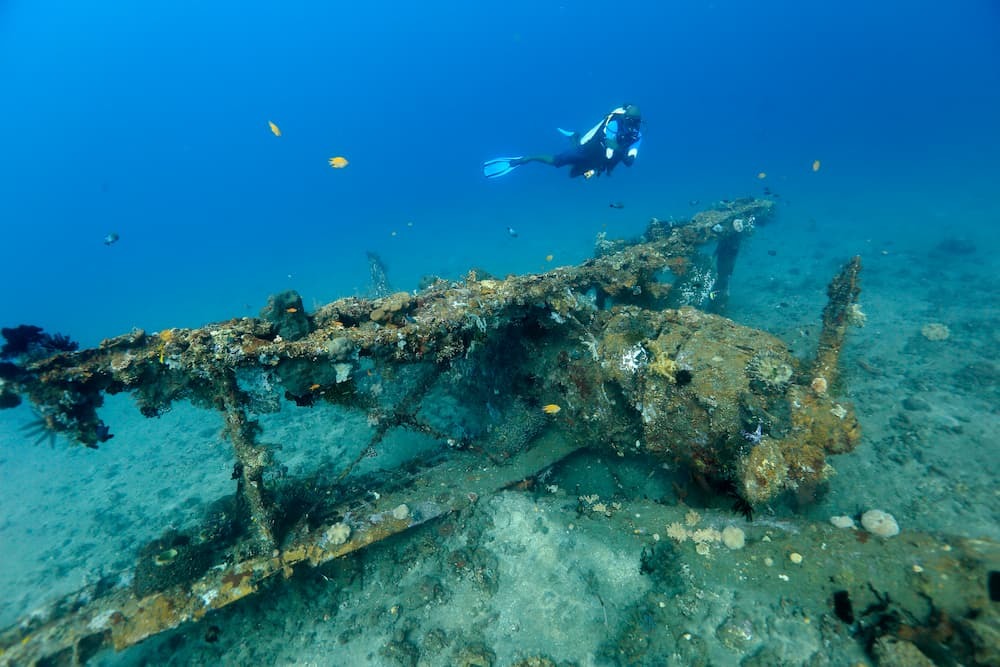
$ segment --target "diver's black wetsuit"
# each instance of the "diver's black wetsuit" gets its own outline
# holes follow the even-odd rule
[[[630,105],[626,105],[611,112],[594,128],[581,138],[574,135],[573,140],[578,143],[569,150],[558,154],[547,160],[545,155],[534,158],[525,158],[524,162],[531,161],[545,162],[557,167],[571,166],[570,177],[585,175],[589,177],[601,173],[609,173],[622,161],[629,167],[634,162],[641,140],[641,118],[628,112]]]
[[[508,174],[521,165],[534,162],[546,164],[557,167],[571,166],[570,177],[583,176],[588,179],[595,175],[611,172],[617,164],[623,162],[630,167],[634,161],[641,142],[641,115],[638,106],[626,104],[613,110],[583,136],[563,130],[559,130],[573,141],[573,146],[570,150],[554,155],[540,155],[496,158],[483,162],[483,173],[486,178],[495,179]]]
[[[605,161],[605,149],[602,142],[596,137],[588,143],[576,146],[553,157],[552,165],[558,168],[571,164],[570,177],[577,177],[592,169],[597,173],[603,171],[601,167]]]

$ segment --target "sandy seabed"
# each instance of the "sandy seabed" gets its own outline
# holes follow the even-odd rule
[[[947,233],[901,238],[845,238],[819,225],[759,227],[737,263],[728,317],[780,336],[803,358],[814,349],[827,281],[850,255],[862,254],[864,328],[853,330],[842,360],[847,398],[856,404],[864,439],[855,452],[830,459],[838,473],[818,497],[781,499],[747,524],[724,505],[694,496],[678,505],[675,472],[641,460],[608,461],[604,453],[582,454],[555,468],[543,487],[482,497],[470,510],[416,529],[318,569],[303,571],[238,604],[116,655],[105,651],[93,661],[101,665],[205,664],[354,665],[854,664],[867,660],[860,644],[833,619],[810,566],[833,540],[828,518],[878,508],[892,513],[906,532],[1000,540],[996,463],[1000,458],[1000,368],[995,361],[1000,344],[1000,311],[995,278],[1000,272],[995,239],[971,239],[971,248],[948,243]],[[232,456],[216,415],[181,404],[158,419],[141,419],[126,397],[112,397],[101,413],[117,436],[99,450],[31,443],[20,429],[34,417],[26,407],[4,413],[0,422],[0,535],[5,561],[0,571],[0,626],[10,626],[52,600],[106,576],[127,576],[139,548],[170,526],[181,530],[197,521],[211,502],[232,491]],[[277,457],[293,476],[317,465],[333,465],[348,452],[352,423],[317,409],[304,425],[280,414],[269,418],[267,439],[290,443]],[[706,554],[667,537],[667,525],[694,509],[705,527],[740,526],[747,534],[747,547],[736,552],[714,543]],[[787,544],[805,559],[790,570],[785,552],[769,552],[771,543]],[[947,326],[948,338],[930,341],[921,329],[932,322]],[[607,503],[608,515],[578,498],[595,495]],[[315,435],[307,442],[295,441],[299,428]]]

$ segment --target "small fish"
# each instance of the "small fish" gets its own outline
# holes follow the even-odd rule
[[[718,296],[718,291],[711,291],[708,296],[710,300],[715,301]]]
[[[120,238],[119,234],[115,232],[111,232],[104,237],[103,242],[105,246],[110,246],[117,242]]]
[[[99,420],[95,428],[95,434],[98,441],[102,443],[111,439],[115,436],[110,433],[110,427],[102,421]],[[88,447],[97,449],[96,445],[88,445]]]
[[[691,206],[696,206],[700,204],[700,200],[696,199],[692,199],[687,203]]]
[[[335,169],[340,169],[346,167],[349,163],[347,159],[339,156],[329,158],[328,162],[331,167]]]
[[[821,164],[820,160],[816,159],[812,164],[812,170],[813,172],[817,172],[820,170]]]
[[[545,256],[545,260],[546,262],[550,262],[554,259],[554,255],[553,254],[549,254]]]
[[[609,207],[611,208],[618,209],[622,209],[626,206],[623,202],[618,201],[609,203]]]
[[[518,232],[513,228],[508,226],[506,232],[507,230],[508,235],[512,237],[513,238],[517,238],[518,236]]]
[[[272,121],[268,121],[268,125],[271,132],[277,137],[281,137],[282,133],[279,127]]]
[[[310,385],[309,390],[311,391],[315,391],[321,388],[323,386],[322,385],[318,383],[313,383],[315,384]]]
[[[766,172],[762,172],[764,171],[757,173],[757,178],[761,180],[765,179],[767,176]]]
[[[588,180],[592,178],[596,173],[595,169],[591,169],[586,171],[582,174],[584,178]]]
[[[547,404],[542,407],[543,412],[548,415],[556,415],[561,411],[561,407],[557,404]]]
[[[294,307],[289,307],[285,309],[285,312],[290,314],[297,313],[299,309],[293,306]]]

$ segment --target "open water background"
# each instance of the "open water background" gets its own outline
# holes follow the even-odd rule
[[[650,216],[684,216],[697,209],[688,203],[760,194],[765,184],[782,197],[786,225],[819,224],[827,236],[888,239],[949,233],[995,241],[1000,137],[1000,5],[989,0],[957,2],[569,2],[296,2],[42,2],[0,3],[0,97],[4,123],[0,186],[2,244],[0,318],[5,327],[30,322],[90,344],[136,327],[154,330],[256,314],[270,293],[294,287],[310,305],[368,289],[367,249],[382,255],[396,289],[412,289],[424,273],[458,277],[474,265],[498,274],[542,270],[550,252],[556,265],[586,258],[597,232],[626,237],[641,232]],[[493,183],[482,178],[478,165],[493,156],[556,151],[564,147],[556,126],[587,130],[610,109],[626,101],[641,105],[647,126],[636,166],[587,182],[536,164]],[[336,154],[349,159],[348,168],[332,171],[325,161]],[[110,231],[122,235],[114,247],[101,244]],[[267,121],[278,123],[282,137],[270,134]]]

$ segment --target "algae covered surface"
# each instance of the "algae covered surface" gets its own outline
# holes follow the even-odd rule
[[[203,665],[546,667],[1000,665],[1000,354],[1000,199],[1000,56],[996,2],[912,3],[693,2],[311,3],[0,3],[5,125],[0,202],[0,667]]]
[[[28,365],[18,383],[43,407],[52,394],[71,417],[67,395],[49,393],[65,376],[86,406],[98,404],[90,387],[129,389],[137,400],[111,397],[100,412],[121,434],[158,433],[128,457],[107,447],[45,450],[51,467],[21,468],[17,474],[66,493],[75,482],[77,500],[39,526],[30,515],[8,512],[4,530],[26,534],[49,551],[10,570],[5,658],[16,665],[26,650],[100,664],[308,663],[313,664],[886,664],[916,655],[990,663],[996,617],[988,586],[998,558],[989,475],[947,455],[971,438],[989,452],[988,423],[958,409],[972,373],[988,393],[991,362],[975,356],[987,346],[955,314],[952,325],[969,343],[949,352],[965,364],[948,371],[939,328],[930,337],[898,311],[871,312],[881,281],[893,281],[891,253],[867,258],[875,293],[859,299],[856,273],[809,277],[812,297],[761,288],[752,272],[733,286],[728,311],[759,329],[708,312],[716,300],[705,297],[695,306],[668,301],[685,283],[640,268],[650,260],[681,272],[669,253],[689,254],[707,237],[680,242],[696,220],[661,237],[651,224],[645,245],[598,246],[599,264],[511,282],[473,274],[410,296],[340,301],[301,319],[295,295],[277,295],[256,321],[112,340],[101,348]],[[76,479],[56,459],[106,454],[115,462]],[[869,509],[889,510],[901,531],[882,535],[860,518]],[[769,239],[762,225],[742,251],[749,264]],[[207,383],[198,368],[244,368]],[[893,353],[920,357],[893,377]],[[760,305],[795,298],[801,314]],[[80,539],[107,531],[114,520],[118,540]],[[248,492],[254,465],[266,493]],[[91,419],[63,424],[83,434]],[[923,495],[899,492],[898,484],[914,485]]]

